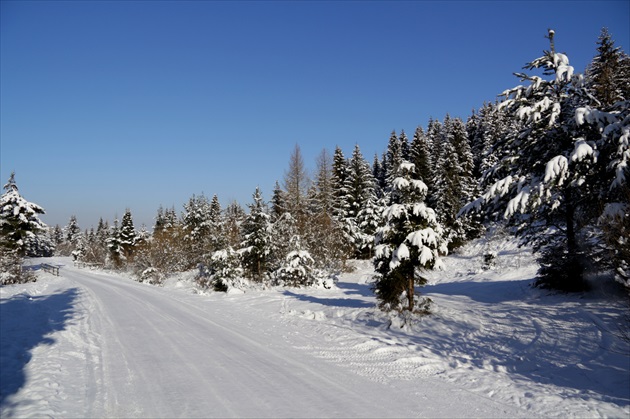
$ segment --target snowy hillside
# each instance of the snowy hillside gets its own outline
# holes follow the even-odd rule
[[[45,416],[224,417],[624,417],[630,416],[630,347],[615,336],[618,317],[627,311],[627,300],[613,288],[599,288],[587,294],[556,294],[529,287],[537,268],[529,252],[508,241],[477,241],[445,259],[446,271],[430,273],[429,285],[420,290],[434,301],[433,315],[401,328],[398,321],[377,310],[370,286],[373,272],[370,262],[355,262],[356,271],[342,276],[334,289],[279,288],[204,294],[195,293],[191,274],[169,279],[163,288],[137,283],[113,273],[74,268],[68,258],[52,259],[63,265],[60,278],[41,272],[36,283],[0,287],[0,412],[3,417]],[[495,252],[494,266],[484,268],[484,254]]]

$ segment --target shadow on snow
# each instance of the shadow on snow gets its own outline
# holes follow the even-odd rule
[[[349,308],[365,308],[374,307],[374,303],[358,299],[350,298],[322,298],[310,295],[298,294],[287,290],[282,293],[285,295],[302,301],[320,304],[325,306]]]
[[[74,288],[57,294],[42,296],[31,296],[23,294],[19,294],[9,298],[0,300],[0,411],[4,410],[10,396],[16,394],[26,383],[25,369],[32,356],[32,350],[39,345],[51,345],[56,341],[50,336],[55,332],[65,330],[74,315],[74,302],[78,294],[78,289]]]

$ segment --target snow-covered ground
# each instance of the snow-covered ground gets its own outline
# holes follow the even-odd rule
[[[446,271],[431,273],[429,285],[420,290],[434,301],[433,315],[404,327],[377,310],[370,284],[373,273],[370,262],[356,262],[357,270],[341,277],[335,289],[268,289],[195,294],[191,273],[169,279],[164,287],[146,286],[114,273],[74,268],[68,259],[52,259],[62,265],[60,278],[40,271],[38,283],[0,287],[0,416],[5,417],[51,416],[56,417],[425,417],[630,417],[630,347],[616,337],[618,318],[627,312],[627,297],[606,286],[582,295],[556,294],[529,287],[537,267],[528,251],[517,247],[510,241],[477,242],[445,259]],[[496,267],[482,270],[484,253],[497,252]]]

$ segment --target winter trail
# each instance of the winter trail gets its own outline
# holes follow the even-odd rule
[[[396,319],[377,310],[370,284],[373,273],[370,263],[355,261],[356,271],[342,275],[335,289],[293,288],[254,289],[196,295],[190,273],[169,279],[163,288],[142,284],[110,272],[74,268],[68,259],[56,259],[64,265],[61,279],[41,272],[39,282],[0,288],[2,316],[2,365],[12,371],[12,385],[2,387],[0,410],[2,417],[48,416],[61,417],[591,417],[626,417],[630,412],[629,348],[612,333],[624,311],[623,300],[603,289],[580,295],[555,294],[529,286],[537,268],[530,253],[511,242],[473,243],[445,259],[446,271],[430,274],[429,285],[419,290],[434,301],[433,314],[402,329]],[[493,268],[482,269],[483,255],[491,251],[498,254]]]
[[[77,269],[67,265],[63,269],[64,280],[79,289],[73,325],[63,332],[55,344],[38,353],[30,366],[35,372],[48,360],[55,358],[57,369],[47,370],[48,381],[57,388],[45,411],[40,411],[48,389],[27,386],[25,390],[29,397],[17,398],[3,407],[3,416],[38,415],[42,413],[58,416],[143,417],[406,417],[465,416],[472,411],[479,416],[525,416],[525,412],[500,404],[432,378],[419,385],[409,386],[397,382],[386,384],[373,381],[293,347],[285,336],[300,335],[300,326],[288,323],[276,324],[274,320],[248,312],[247,307],[228,300],[215,301],[136,283],[108,274]],[[79,405],[66,392],[69,388],[83,387]],[[70,360],[76,366],[83,364],[72,377],[62,371]],[[64,350],[49,358],[47,354],[61,344]],[[80,353],[79,359],[72,359],[70,353]]]

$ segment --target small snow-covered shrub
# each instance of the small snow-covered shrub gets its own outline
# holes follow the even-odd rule
[[[230,247],[229,248],[216,251],[212,254],[210,264],[210,272],[213,277],[221,279],[234,279],[243,275],[243,270],[241,266],[241,255]]]
[[[312,286],[318,288],[331,289],[336,288],[336,284],[338,281],[337,275],[332,275],[323,270],[315,269],[312,271],[313,281]]]
[[[315,279],[313,273],[313,267],[314,261],[309,252],[305,250],[293,250],[286,256],[284,264],[276,271],[276,280],[279,285],[300,286],[308,286],[313,284]]]
[[[488,270],[494,268],[496,265],[497,252],[495,251],[490,251],[486,253],[485,253],[483,257],[483,264],[482,269],[484,270]]]
[[[148,283],[153,285],[157,285],[161,286],[164,282],[164,275],[157,269],[153,267],[149,267],[142,272],[140,276],[140,282]]]
[[[217,251],[211,255],[209,266],[199,265],[199,271],[196,277],[196,282],[199,288],[204,289],[212,289],[218,292],[227,292],[234,282],[243,276],[243,269],[241,265],[241,255],[230,247]]]
[[[22,260],[17,250],[2,249],[0,252],[0,285],[6,285],[31,282],[36,282],[36,276],[32,271],[23,269],[22,264]]]

